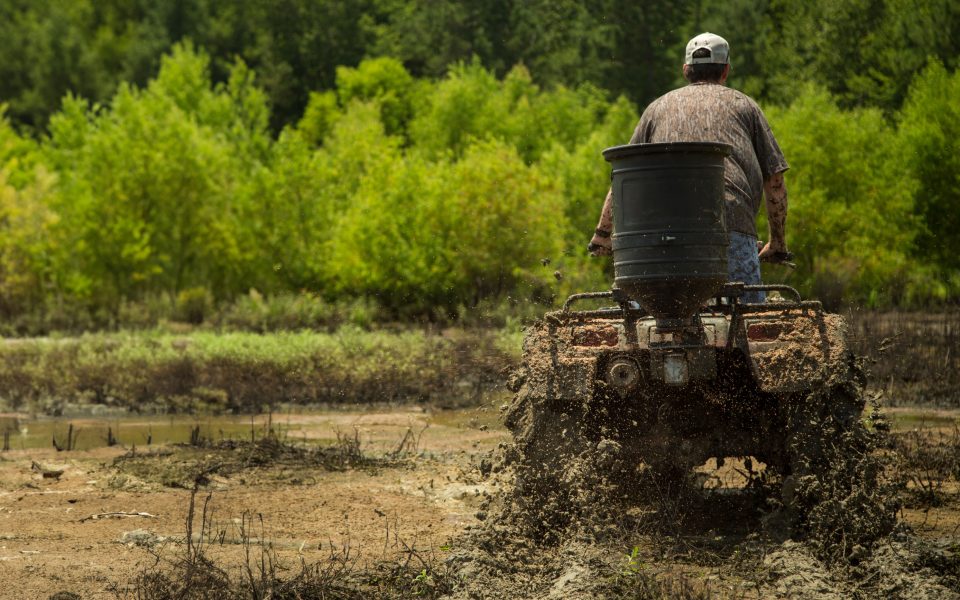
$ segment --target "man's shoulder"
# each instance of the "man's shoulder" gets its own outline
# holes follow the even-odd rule
[[[736,98],[737,100],[746,104],[755,109],[760,110],[758,103],[754,99],[748,95],[738,90],[731,88],[727,87],[728,92],[732,98]]]
[[[757,103],[748,95],[740,91],[725,85],[713,84],[700,85],[696,84],[689,84],[664,94],[652,102],[650,106],[663,103],[687,102],[693,99],[721,99],[725,101],[741,102],[752,107],[758,107]]]
[[[674,106],[689,104],[692,102],[697,102],[698,91],[691,88],[700,87],[698,86],[688,85],[672,90],[658,97],[649,103],[644,112],[645,115],[651,115],[656,114],[658,110],[672,110]]]

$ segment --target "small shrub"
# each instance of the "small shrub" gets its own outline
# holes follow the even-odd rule
[[[121,302],[116,315],[117,325],[122,328],[139,329],[148,329],[156,327],[160,322],[174,318],[174,311],[179,309],[179,303],[173,301],[169,295],[152,295],[138,301],[125,300]]]
[[[911,505],[921,508],[929,508],[943,505],[948,497],[944,485],[950,479],[960,479],[960,426],[956,425],[949,431],[922,429],[917,428],[894,435],[894,447],[900,458],[899,466],[902,476],[908,483],[908,500]]]
[[[201,324],[210,313],[212,309],[214,302],[212,295],[206,288],[200,287],[196,287],[181,291],[177,296],[175,313],[178,320],[193,324]]]

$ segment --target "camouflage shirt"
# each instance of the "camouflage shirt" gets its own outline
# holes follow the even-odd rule
[[[725,176],[726,223],[728,230],[756,236],[756,219],[763,195],[763,182],[771,176],[789,169],[787,163],[759,106],[745,94],[719,84],[691,84],[663,95],[646,108],[629,143],[653,143],[687,141],[719,141],[733,145],[732,154],[726,159]]]

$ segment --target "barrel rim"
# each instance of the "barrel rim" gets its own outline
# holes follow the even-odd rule
[[[603,157],[608,161],[628,157],[651,154],[666,153],[715,153],[726,157],[732,153],[733,146],[727,143],[710,141],[708,142],[675,142],[628,144],[606,148],[602,152]]]

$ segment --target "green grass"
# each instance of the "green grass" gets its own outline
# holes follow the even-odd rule
[[[323,404],[426,401],[455,406],[478,401],[481,395],[500,384],[500,372],[519,357],[519,334],[489,330],[450,330],[440,334],[421,330],[369,331],[347,325],[333,332],[218,333],[199,331],[183,336],[160,331],[92,334],[71,338],[44,338],[9,340],[0,344],[0,398],[9,409],[31,409],[56,415],[72,405],[97,404],[141,411],[188,412],[256,412],[278,404]]]

